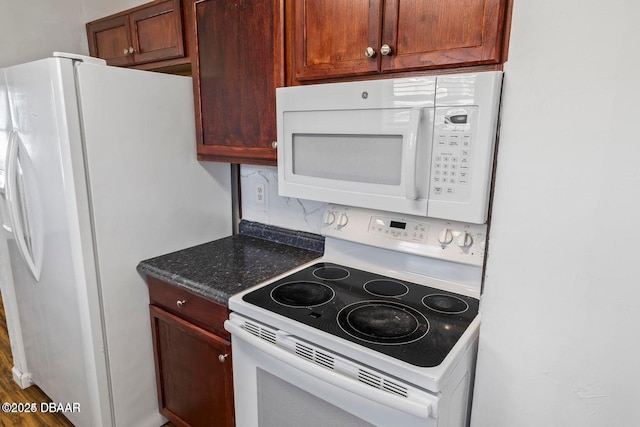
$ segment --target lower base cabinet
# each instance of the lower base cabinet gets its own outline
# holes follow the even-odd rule
[[[234,423],[231,347],[228,337],[221,336],[222,321],[228,316],[228,309],[224,306],[158,280],[149,278],[151,303],[150,309],[160,412],[176,426],[233,427]],[[201,310],[208,318],[198,319],[197,315]],[[212,322],[219,322],[219,328],[215,324],[209,327]],[[166,300],[173,301],[173,306]]]

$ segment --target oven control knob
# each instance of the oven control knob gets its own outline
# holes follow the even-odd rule
[[[473,237],[467,232],[462,232],[458,237],[457,242],[458,246],[462,248],[469,248],[473,243]]]
[[[438,236],[438,240],[442,245],[446,245],[452,242],[453,238],[453,236],[452,232],[449,228],[445,228],[440,232]]]
[[[348,217],[346,213],[341,213],[338,218],[338,225],[339,227],[343,227],[347,225],[348,221]]]
[[[336,218],[334,213],[331,211],[326,211],[324,216],[323,221],[325,225],[330,225],[334,223]]]

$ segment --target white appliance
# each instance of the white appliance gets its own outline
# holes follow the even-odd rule
[[[17,305],[15,294],[7,244],[3,235],[0,239],[0,291],[2,296],[7,328],[12,355],[13,366],[12,371],[14,379],[23,389],[30,384],[29,378],[23,376],[22,372],[27,372],[26,361]],[[0,83],[0,165],[5,165],[6,146],[11,128],[11,121],[8,96],[6,85]],[[4,197],[0,197],[0,220],[4,229],[11,229]],[[4,192],[5,180],[4,169],[0,168],[0,192]],[[4,69],[0,69],[0,82],[5,82]]]
[[[478,309],[486,226],[329,204],[321,231],[326,237],[325,253],[322,258],[232,297],[228,303],[232,312],[224,327],[232,334],[236,420],[238,427],[271,426],[289,427],[312,424],[316,426],[461,427],[468,425],[479,325]],[[450,234],[457,238],[450,244],[441,243],[440,236]],[[335,218],[346,218],[346,224],[341,226]]]
[[[9,216],[4,221],[13,281],[14,302],[19,315],[6,321],[20,324],[27,364],[13,371],[24,386],[33,381],[56,403],[79,403],[80,411],[64,413],[76,426],[160,426],[165,422],[158,412],[146,284],[136,270],[138,261],[231,234],[230,166],[226,164],[204,164],[196,161],[191,78],[105,66],[103,60],[56,53],[54,57],[3,69],[0,92],[6,94],[8,108],[0,111],[3,127],[0,143],[7,145],[7,156],[1,167],[5,176],[3,194]]]
[[[502,79],[502,72],[481,72],[474,73],[277,88],[279,191],[280,195],[410,214],[470,222],[481,224],[486,222]]]
[[[486,224],[502,76],[501,72],[494,72],[309,86],[277,89],[279,195],[328,201],[320,229],[325,237],[324,257],[230,298],[231,315],[225,326],[232,335],[236,420],[238,427],[315,425],[320,426],[468,427],[480,319],[478,313],[486,239]]]

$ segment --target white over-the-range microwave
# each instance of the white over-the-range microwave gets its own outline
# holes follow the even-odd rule
[[[486,222],[499,111],[502,77],[502,72],[468,73],[277,88],[278,167],[279,195],[451,220],[482,224]]]

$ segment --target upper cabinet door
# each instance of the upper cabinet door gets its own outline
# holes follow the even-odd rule
[[[506,61],[506,41],[508,34],[509,9],[513,0],[288,0],[287,33],[288,83],[293,84],[348,77],[459,67],[480,66],[495,67]]]
[[[90,22],[86,24],[90,55],[107,60],[108,65],[119,66],[129,66],[142,69],[156,69],[180,66],[186,67],[190,66],[189,51],[185,49],[185,37],[189,38],[190,34],[183,30],[183,8],[187,5],[178,0],[157,0]]]
[[[131,33],[128,15],[123,14],[92,22],[87,25],[89,49],[91,55],[106,60],[108,65],[117,66],[129,65],[133,63],[133,56],[130,50],[132,46],[131,37]]]
[[[371,74],[378,72],[380,57],[378,51],[380,44],[383,0],[301,0],[293,2],[295,45],[295,76],[297,80],[302,80],[351,75]]]
[[[407,71],[416,69],[442,67],[457,65],[476,65],[499,62],[501,58],[501,35],[503,30],[505,1],[497,0],[385,0],[384,32],[381,43],[388,46],[387,54],[382,56],[381,72]]]
[[[184,49],[182,23],[182,16],[180,4],[180,0],[167,0],[142,9],[137,10],[131,13],[131,21],[136,63],[149,62],[180,57],[184,56]]]
[[[192,51],[197,52],[193,64],[196,122],[199,160],[275,165],[277,154],[273,142],[277,139],[276,121],[275,88],[284,85],[282,13],[284,9],[282,0],[239,0],[231,1],[209,0],[192,0],[194,9],[195,47]]]

